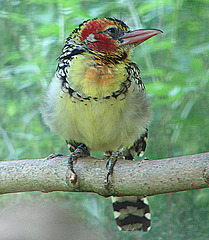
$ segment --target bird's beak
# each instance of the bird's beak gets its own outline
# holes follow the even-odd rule
[[[160,30],[156,29],[138,29],[127,33],[119,39],[121,42],[121,46],[134,43],[136,47],[137,44],[138,45],[157,34],[164,33]]]

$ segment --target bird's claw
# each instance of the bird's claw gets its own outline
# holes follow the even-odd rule
[[[64,156],[62,154],[58,153],[51,153],[50,155],[45,158],[48,160],[49,160],[54,158]]]
[[[106,163],[107,173],[105,180],[105,188],[108,189],[109,185],[109,179],[110,175],[114,174],[113,173],[113,170],[116,163],[118,159],[118,158],[122,157],[122,153],[120,151],[116,151],[114,152],[113,152],[109,158],[108,158]]]
[[[72,172],[70,177],[69,179],[71,183],[76,183],[77,179],[77,175],[74,170],[74,167],[73,166],[77,159],[81,157],[89,156],[89,154],[88,150],[86,146],[78,146],[75,151],[71,153],[68,157],[68,167],[71,171]]]

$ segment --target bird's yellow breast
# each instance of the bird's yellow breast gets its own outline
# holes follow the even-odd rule
[[[87,96],[95,97],[100,98],[111,94],[119,89],[121,83],[126,80],[127,76],[127,72],[125,68],[125,63],[117,64],[117,66],[113,65],[106,65],[100,61],[88,57],[84,55],[79,55],[74,58],[69,69],[68,76],[70,84],[75,91],[82,92]]]
[[[145,91],[142,91],[137,84],[133,81],[126,94],[122,99],[123,94],[117,97],[112,96],[114,92],[118,91],[121,87],[121,83],[127,79],[127,72],[125,62],[113,66],[104,64],[94,59],[80,55],[73,58],[68,71],[68,75],[67,80],[71,88],[81,96],[81,99],[71,96],[68,91],[62,90],[62,82],[55,76],[48,90],[45,102],[45,107],[44,120],[50,126],[52,130],[63,136],[66,140],[85,143],[91,150],[102,151],[114,151],[122,147],[130,147],[136,139],[138,139],[145,130],[149,120],[149,113],[148,106],[145,100]],[[103,97],[110,96],[107,98]]]

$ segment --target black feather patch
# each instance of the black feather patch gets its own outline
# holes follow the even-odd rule
[[[114,213],[115,218],[118,228],[123,231],[138,231],[142,230],[146,232],[147,231],[149,231],[151,224],[151,218],[149,206],[146,198],[137,196],[127,197],[129,196],[125,197],[112,197]]]

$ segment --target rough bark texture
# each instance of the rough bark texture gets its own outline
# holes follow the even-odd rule
[[[203,153],[194,155],[158,160],[131,161],[123,160],[118,160],[114,168],[114,173],[110,180],[109,188],[105,190],[105,179],[107,171],[105,166],[106,162],[103,160],[92,158],[91,157],[78,159],[74,165],[74,169],[78,177],[76,184],[70,181],[71,173],[67,166],[67,158],[63,156],[45,159],[32,159],[13,161],[4,161],[0,162],[0,194],[19,192],[37,191],[48,192],[55,191],[78,192],[94,192],[104,196],[115,195],[121,196],[126,195],[147,195],[147,196],[171,192],[175,192],[187,190],[191,190],[209,187],[209,153]]]

